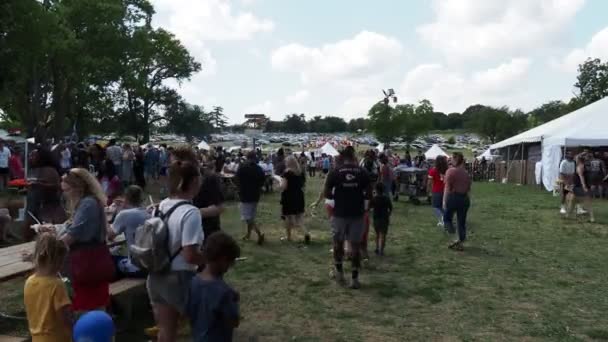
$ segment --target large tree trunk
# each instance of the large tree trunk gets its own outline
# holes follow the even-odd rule
[[[65,132],[65,119],[67,116],[67,112],[69,108],[69,93],[68,82],[57,65],[53,62],[53,79],[54,83],[53,92],[53,106],[54,114],[52,124],[52,129],[51,131],[53,136],[56,140],[63,139]]]
[[[142,136],[143,134],[142,141],[144,143],[148,143],[150,138],[150,124],[149,120],[150,114],[149,101],[146,97],[144,100],[143,107],[143,119]]]

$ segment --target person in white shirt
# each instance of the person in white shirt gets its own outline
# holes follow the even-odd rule
[[[560,162],[559,168],[560,172],[561,190],[561,203],[560,214],[566,214],[565,201],[566,203],[566,197],[572,190],[573,183],[576,170],[576,164],[573,159],[572,151],[567,151],[565,155],[565,159]],[[579,208],[577,210],[581,212],[582,208]]]
[[[11,156],[10,149],[4,145],[4,141],[0,139],[0,191],[4,191],[6,189],[9,176],[9,160]]]
[[[157,341],[163,342],[176,341],[179,316],[185,314],[191,281],[195,274],[198,267],[204,264],[205,260],[200,250],[204,237],[200,210],[190,203],[200,190],[201,181],[199,164],[189,160],[174,161],[169,168],[169,177],[168,181],[169,197],[159,204],[159,210],[167,215],[166,219],[169,233],[168,240],[169,251],[172,257],[170,271],[165,273],[150,273],[147,280],[147,289],[157,325],[159,329]]]
[[[60,161],[60,166],[62,170],[62,174],[66,173],[72,168],[71,155],[70,147],[66,145],[63,145],[60,151],[61,160]]]

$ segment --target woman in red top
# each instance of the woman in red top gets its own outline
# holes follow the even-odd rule
[[[457,250],[463,250],[463,244],[466,239],[466,225],[467,213],[470,206],[469,194],[471,187],[471,179],[464,167],[464,158],[462,153],[456,152],[452,156],[453,167],[446,171],[444,180],[445,184],[443,204],[444,214],[444,222],[449,233],[455,233],[452,220],[455,213],[457,217],[458,235],[458,239],[449,245],[449,248]]]
[[[444,214],[443,209],[443,197],[445,184],[444,183],[444,179],[448,166],[447,158],[444,156],[437,156],[434,167],[429,170],[428,177],[428,192],[431,193],[432,199],[432,206],[434,213],[438,220],[437,227],[444,227],[443,218]]]
[[[24,172],[23,165],[21,161],[21,156],[20,152],[16,147],[12,152],[11,156],[9,159],[9,167],[10,175],[11,179],[23,179],[24,177]]]

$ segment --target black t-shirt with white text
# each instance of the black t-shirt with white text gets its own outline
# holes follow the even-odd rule
[[[326,183],[325,193],[327,198],[333,198],[335,202],[334,211],[334,216],[339,217],[359,217],[364,215],[364,202],[368,195],[370,180],[369,176],[365,169],[356,165],[347,164],[333,170],[329,173]]]

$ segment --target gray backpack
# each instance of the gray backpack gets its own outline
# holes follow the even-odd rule
[[[165,273],[171,271],[171,263],[182,250],[181,246],[175,253],[171,253],[169,242],[169,232],[168,221],[172,213],[179,207],[190,203],[187,201],[182,201],[177,203],[165,213],[161,212],[157,206],[152,217],[146,220],[143,225],[136,228],[134,243],[129,247],[132,263],[141,269],[146,270],[150,273]]]

